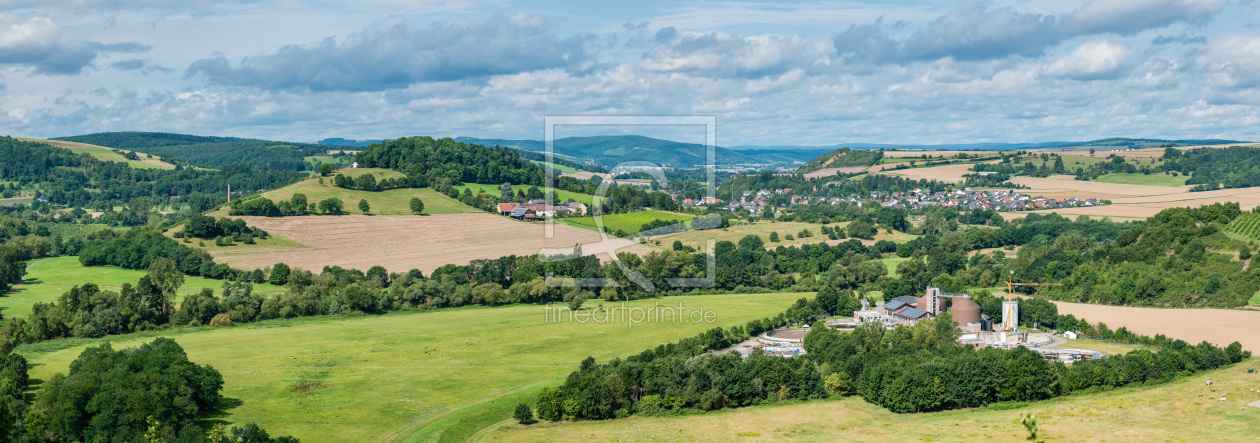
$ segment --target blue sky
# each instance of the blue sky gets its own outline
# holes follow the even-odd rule
[[[154,131],[312,141],[330,137],[370,139],[418,135],[540,139],[545,115],[716,115],[719,145],[827,145],[848,142],[935,143],[1058,141],[1115,137],[1260,139],[1260,9],[1250,1],[1209,0],[915,1],[722,2],[662,1],[628,2],[499,1],[471,2],[386,0],[350,2],[316,1],[9,0],[0,4],[0,132],[17,136],[47,137],[106,131]]]

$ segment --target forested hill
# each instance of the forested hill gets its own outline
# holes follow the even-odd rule
[[[361,166],[393,169],[407,174],[407,182],[416,187],[430,186],[441,189],[456,183],[507,183],[542,186],[546,175],[544,168],[521,157],[519,150],[503,147],[488,147],[476,144],[459,142],[449,138],[435,139],[431,137],[418,136],[390,140],[370,145],[354,158]]]
[[[844,147],[813,159],[808,162],[797,170],[798,173],[808,173],[827,168],[836,168],[860,166],[870,166],[876,164],[883,156],[882,151],[857,151]]]
[[[324,145],[225,137],[147,132],[110,132],[57,138],[53,139],[92,144],[106,147],[131,150],[160,156],[166,159],[182,162],[192,166],[215,169],[234,164],[253,169],[300,171],[314,170],[316,164],[306,161],[307,157],[326,154],[328,150],[346,149],[355,150],[360,149],[352,146]]]
[[[9,137],[0,138],[0,171],[0,181],[8,182],[22,192],[46,196],[50,203],[76,207],[105,209],[132,203],[134,199],[144,197],[152,199],[148,204],[163,204],[176,198],[200,211],[226,201],[226,188],[230,182],[235,193],[245,194],[284,186],[306,176],[297,172],[278,170],[255,170],[233,165],[216,170],[200,170],[179,167],[175,170],[130,168],[126,163],[100,161],[87,154],[77,154],[67,149],[54,147],[45,143],[20,141]]]

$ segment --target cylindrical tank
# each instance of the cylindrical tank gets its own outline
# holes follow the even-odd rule
[[[975,322],[979,322],[981,318],[981,307],[970,298],[956,298],[951,309],[951,314],[955,322],[962,326]]]

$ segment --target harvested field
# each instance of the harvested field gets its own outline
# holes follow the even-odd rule
[[[1090,207],[1068,208],[1011,213],[1003,213],[1004,218],[1010,219],[1023,217],[1029,213],[1046,213],[1055,212],[1062,215],[1087,215],[1092,217],[1135,218],[1146,218],[1152,216],[1165,209],[1173,207],[1194,207],[1221,202],[1238,202],[1244,211],[1260,206],[1260,188],[1244,188],[1188,193],[1189,186],[1176,188],[1153,186],[1143,186],[1143,188],[1170,189],[1176,191],[1157,195],[1134,195],[1110,198],[1112,205]],[[1138,185],[1096,184],[1107,191],[1124,190]],[[1023,191],[1031,194],[1031,191]]]
[[[1070,314],[1093,323],[1104,323],[1113,330],[1122,326],[1137,334],[1152,336],[1162,334],[1194,343],[1205,341],[1223,347],[1234,341],[1239,341],[1244,349],[1260,353],[1260,311],[1215,309],[1181,309],[1111,306],[1055,301],[1061,315]]]
[[[610,175],[606,173],[599,173],[587,171],[577,171],[570,173],[563,173],[559,175],[563,176],[572,177],[582,180],[588,180],[594,176],[599,176],[603,179],[607,179]]]
[[[602,240],[599,233],[561,224],[554,225],[554,238],[544,238],[545,224],[520,222],[496,215],[479,212],[420,216],[365,216],[361,215],[286,217],[241,217],[250,225],[290,239],[308,247],[216,253],[215,258],[236,267],[250,269],[282,262],[294,267],[317,271],[328,265],[365,270],[377,264],[392,272],[403,272],[415,268],[427,274],[445,264],[464,265],[475,259],[493,259],[508,255],[532,255],[545,249],[548,254],[570,253],[575,244],[582,244],[585,255],[625,251],[639,253],[651,252],[652,248],[617,238]]]
[[[920,168],[915,168],[891,171],[884,171],[888,174],[897,175],[910,179],[918,180],[923,179],[934,180],[951,183],[955,183],[963,180],[962,175],[973,173],[970,169],[974,166],[970,163]]]
[[[958,150],[944,151],[914,150],[916,151],[884,151],[884,157],[902,158],[909,157],[920,157],[925,154],[933,158],[939,158],[955,156],[961,153],[965,153],[969,155],[997,155],[1000,151],[987,150],[971,151],[956,151]]]
[[[806,178],[817,178],[833,176],[839,173],[844,173],[849,174],[862,172],[867,170],[868,166],[853,166],[849,167],[829,168],[820,169],[803,175]]]

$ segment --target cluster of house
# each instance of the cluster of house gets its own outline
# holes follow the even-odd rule
[[[933,192],[917,189],[906,192],[893,192],[871,191],[868,195],[852,194],[847,197],[806,196],[794,193],[791,188],[770,190],[745,191],[739,202],[731,202],[722,208],[728,211],[743,211],[758,216],[765,211],[771,197],[777,195],[790,195],[790,206],[814,203],[837,205],[843,203],[856,204],[860,207],[866,204],[874,204],[897,209],[917,209],[933,206],[953,207],[972,210],[981,209],[999,211],[1017,211],[1092,206],[1103,204],[1096,199],[1086,199],[1070,198],[1056,199],[1024,194],[1011,190],[974,190],[970,188]],[[684,201],[684,206],[720,204],[722,200],[693,202],[689,199]]]
[[[558,213],[563,214],[586,215],[588,206],[579,202],[572,201],[559,205],[548,205],[545,200],[536,199],[523,203],[511,202],[497,204],[498,212],[502,215],[519,220],[536,221],[551,217],[555,217]]]
[[[931,206],[941,206],[963,208],[973,210],[979,209],[999,211],[1015,211],[1096,206],[1101,205],[1097,199],[1078,199],[1074,197],[1068,198],[1056,199],[1019,193],[1012,190],[975,190],[966,188],[952,191],[941,191],[933,193],[919,190],[908,192],[894,192],[890,193],[872,192],[871,197],[879,200],[882,206],[900,209],[916,209]]]

